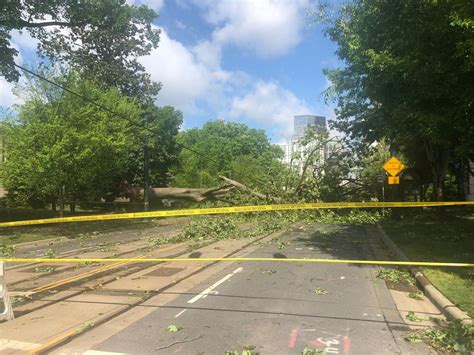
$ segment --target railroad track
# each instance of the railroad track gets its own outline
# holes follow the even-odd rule
[[[65,258],[78,257],[78,263],[82,262],[79,257],[85,253],[95,251],[98,247],[103,248],[112,248],[134,243],[141,240],[143,238],[138,238],[133,240],[105,243],[100,243],[100,245],[90,246],[85,247],[66,252],[59,253],[55,255],[59,258]],[[61,268],[52,273],[41,272],[34,276],[28,276],[22,279],[18,279],[8,283],[8,285],[12,292],[24,292],[26,290],[16,287],[21,284],[42,279],[47,279],[53,276],[73,270],[78,268],[76,265],[69,265],[64,266],[60,264]],[[143,245],[133,250],[116,253],[108,256],[104,256],[105,258],[133,256],[137,252],[141,253],[151,248],[147,242],[143,242]],[[29,272],[29,270],[44,264],[39,262],[33,262],[29,263],[23,263],[5,268],[8,271],[16,271],[23,272],[21,271]],[[164,238],[175,235],[178,232],[170,232],[159,236]]]
[[[70,292],[63,297],[59,297],[50,303],[38,307],[31,310],[32,311],[52,305],[54,303],[62,302],[82,294],[98,292],[105,286],[110,283],[116,281],[117,277],[131,276],[137,273],[141,273],[145,270],[151,268],[155,268],[157,264],[163,264],[160,262],[152,265],[138,261],[122,261],[105,267],[96,274],[83,273],[80,280],[64,280],[64,283],[58,282],[54,284],[44,286],[36,290],[30,290],[39,293],[49,292],[51,289],[62,290],[65,286],[69,287],[88,282],[89,286],[83,287],[72,293]],[[40,354],[49,352],[69,342],[76,337],[88,331],[112,320],[124,313],[129,311],[134,308],[139,306],[151,298],[188,279],[200,273],[206,269],[220,262],[220,260],[206,263],[195,270],[183,276],[168,283],[163,287],[149,291],[140,291],[140,297],[118,309],[110,312],[87,327],[80,327],[67,332],[31,350],[29,354]],[[253,238],[240,247],[224,255],[223,257],[230,257],[244,250],[250,246],[267,238],[272,239],[274,234],[283,232],[279,232],[267,234],[257,238]],[[188,247],[183,250],[172,254],[169,257],[173,258],[183,256],[190,253],[197,248]],[[100,280],[100,287],[95,287],[89,283],[100,275],[101,277],[106,276],[106,280]],[[221,241],[212,241],[198,247],[213,246]],[[152,253],[142,255],[142,258],[150,257]],[[161,253],[165,252],[162,247]],[[160,252],[158,249],[155,254]],[[171,247],[168,251],[172,251]]]

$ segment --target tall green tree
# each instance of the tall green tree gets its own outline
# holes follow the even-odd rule
[[[179,156],[181,149],[177,141],[177,136],[183,120],[182,113],[171,106],[157,107],[153,103],[149,103],[144,106],[142,117],[148,130],[143,130],[144,138],[141,146],[138,146],[131,152],[129,160],[129,169],[123,178],[129,183],[135,185],[141,185],[144,178],[144,147],[146,146],[148,150],[149,162],[149,181],[151,187],[158,187],[167,186],[170,182],[172,177],[170,171],[176,167],[179,161]]]
[[[329,37],[338,44],[337,55],[345,64],[342,68],[325,71],[333,85],[332,90],[338,105],[336,127],[346,132],[354,139],[364,144],[368,144],[386,137],[389,143],[402,149],[407,145],[417,144],[423,147],[426,159],[430,165],[432,180],[438,200],[443,198],[443,183],[450,160],[472,158],[474,151],[474,46],[474,28],[472,19],[474,2],[462,0],[436,1],[432,0],[401,0],[389,1],[367,0],[354,0],[343,7],[328,30]]]
[[[125,0],[95,0],[91,1],[61,0],[40,1],[36,0],[13,0],[2,2],[0,14],[0,74],[10,81],[17,81],[20,73],[14,66],[14,57],[19,53],[11,44],[11,30],[27,31],[33,38],[39,39],[38,53],[47,57],[54,62],[66,62],[69,66],[81,71],[85,78],[91,79],[107,87],[117,87],[122,94],[145,100],[156,95],[160,86],[150,80],[150,76],[138,61],[138,57],[149,54],[152,49],[158,47],[159,37],[159,30],[151,24],[157,16],[156,12],[145,6],[128,5]]]
[[[92,201],[119,194],[120,181],[129,169],[129,156],[143,140],[141,131],[134,125],[116,115],[104,111],[72,94],[50,87],[43,82],[33,82],[24,104],[18,108],[18,116],[13,118],[7,125],[8,157],[6,162],[1,165],[1,178],[11,200],[18,203],[28,203],[34,206],[61,200],[69,201],[73,204],[83,201]],[[112,107],[120,115],[128,117],[138,117],[142,114],[139,105],[133,100],[122,96],[117,89],[104,90],[92,82],[82,80],[73,73],[63,78],[54,77],[55,80],[90,98],[103,106]]]
[[[249,129],[245,124],[217,120],[208,122],[201,128],[195,128],[179,133],[178,143],[188,149],[182,149],[179,159],[180,163],[174,179],[174,185],[182,187],[211,187],[219,184],[219,175],[223,175],[239,181],[252,187],[262,187],[263,183],[258,182],[264,180],[270,185],[269,174],[275,167],[282,155],[281,149],[271,144],[263,130]]]

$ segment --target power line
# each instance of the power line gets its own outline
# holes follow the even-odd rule
[[[123,119],[136,126],[147,129],[146,126],[132,120],[127,117],[108,108],[78,93],[59,84],[53,81],[48,79],[41,75],[23,67],[15,63],[14,62],[14,66],[15,66],[24,71],[50,84],[75,96],[94,105],[99,108],[120,118]]]
[[[147,126],[133,120],[100,104],[95,101],[88,98],[66,87],[53,81],[48,79],[41,75],[15,63],[14,62],[14,66],[15,66],[31,75],[36,77],[50,84],[75,96],[85,101],[90,103],[99,108],[119,118],[123,119],[127,121],[131,124],[141,128],[155,135],[160,136],[158,132],[151,129]],[[193,149],[181,143],[176,142],[178,146],[204,158],[209,161],[215,163],[219,164],[219,161],[209,157],[204,154]],[[242,177],[245,177],[254,182],[258,183],[263,184],[264,182],[260,180],[243,173],[231,168],[230,171]]]

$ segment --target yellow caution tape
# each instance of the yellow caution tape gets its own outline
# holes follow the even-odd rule
[[[44,258],[0,258],[0,262],[22,263],[25,262],[50,263],[68,263],[91,262],[137,262],[142,263],[146,262],[150,263],[163,262],[198,262],[221,261],[263,261],[290,262],[313,263],[330,263],[380,265],[394,265],[417,266],[446,267],[474,267],[473,263],[432,262],[398,261],[355,260],[345,259],[322,259],[300,258],[278,258],[256,257],[210,257],[208,258],[123,258],[58,258],[54,259]]]
[[[474,201],[453,201],[449,202],[337,202],[333,203],[331,202],[287,204],[261,205],[248,206],[226,207],[172,210],[162,211],[143,212],[81,216],[27,220],[7,222],[0,223],[0,227],[8,227],[75,222],[93,221],[131,219],[169,217],[220,214],[275,211],[315,209],[336,209],[359,208],[382,208],[423,207],[455,206],[460,205],[474,205]]]

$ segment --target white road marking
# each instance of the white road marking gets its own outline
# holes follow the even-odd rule
[[[242,271],[244,269],[241,267],[239,267],[230,274],[227,275],[220,280],[215,283],[187,302],[187,303],[192,304],[199,300],[199,299],[204,298],[209,294],[211,294],[213,290],[214,289],[232,277],[233,275],[238,273]]]
[[[187,309],[183,309],[183,310],[176,314],[174,317],[177,318],[185,312],[187,311]]]
[[[340,279],[343,280],[346,278],[343,276],[341,276]]]

